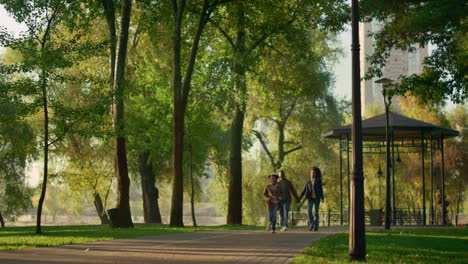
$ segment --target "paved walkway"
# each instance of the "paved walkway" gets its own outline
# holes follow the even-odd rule
[[[142,237],[137,238],[112,240],[45,248],[35,248],[11,251],[0,251],[0,264],[10,263],[18,264],[23,263],[74,263],[79,264],[97,263],[101,264],[116,263],[122,264],[127,263],[135,264],[142,263],[262,263],[288,263],[292,257],[302,252],[305,247],[321,238],[339,231],[344,231],[344,228],[324,228],[315,233],[303,230],[293,230],[274,234],[264,231],[213,231]]]

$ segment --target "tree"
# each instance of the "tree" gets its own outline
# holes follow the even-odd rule
[[[459,105],[446,115],[449,120],[452,128],[457,129],[460,133],[459,137],[452,139],[447,142],[445,150],[446,154],[445,159],[447,162],[446,168],[447,172],[447,188],[446,192],[447,198],[451,201],[450,206],[452,218],[452,224],[459,225],[459,214],[461,210],[463,212],[462,204],[466,199],[466,193],[468,185],[468,159],[468,155],[467,151],[468,147],[468,137],[467,133],[468,119],[468,107],[465,105]]]
[[[408,96],[410,97],[400,98],[400,104],[403,114],[416,119],[444,127],[450,127],[459,131],[461,136],[453,138],[448,138],[444,140],[445,165],[445,197],[447,209],[451,210],[453,217],[460,210],[459,205],[463,198],[463,193],[467,186],[466,171],[466,134],[463,132],[466,125],[466,107],[462,105],[456,107],[451,111],[446,114],[441,106],[424,105],[418,97]],[[409,207],[420,208],[422,199],[421,166],[421,158],[420,154],[409,155],[401,158],[405,161],[405,166],[399,166],[398,171],[401,176],[400,182],[405,183],[401,188],[407,189],[404,191],[398,190],[398,203],[407,203]],[[434,182],[435,200],[434,206],[442,210],[441,190],[442,190],[441,166],[439,162],[441,159],[440,153],[436,151],[434,157]],[[425,174],[430,177],[430,170]],[[407,183],[412,183],[407,187]],[[430,184],[425,184],[429,188]]]
[[[190,187],[190,201],[193,226],[197,226],[195,214],[195,203],[198,197],[202,196],[205,190],[204,186],[200,186],[200,178],[208,176],[206,169],[213,161],[213,152],[220,149],[223,142],[219,139],[219,135],[223,133],[223,126],[218,121],[221,114],[216,112],[216,105],[211,103],[210,98],[212,95],[212,91],[206,91],[202,85],[197,85],[196,81],[193,88],[195,93],[192,96],[192,102],[188,106],[185,131],[187,135],[186,146],[186,158],[183,167],[188,169],[188,175]]]
[[[154,185],[158,182],[170,181],[162,175],[168,172],[171,158],[171,121],[170,117],[171,105],[169,99],[170,90],[159,82],[164,79],[161,75],[153,75],[155,66],[153,63],[148,63],[154,55],[150,50],[155,48],[150,46],[135,58],[131,65],[136,69],[131,71],[133,77],[129,85],[133,88],[128,101],[127,119],[129,144],[130,168],[139,174],[142,191],[143,210],[145,223],[162,223],[159,205],[159,189]],[[147,39],[141,41],[146,45]],[[152,78],[146,78],[149,74]],[[160,78],[155,78],[152,76],[157,76]]]
[[[120,29],[117,43],[117,36],[115,22],[115,15],[114,0],[102,0],[103,7],[108,25],[110,40],[110,68],[111,84],[115,92],[115,102],[113,108],[113,115],[115,134],[116,169],[118,192],[117,207],[117,214],[115,219],[110,218],[112,227],[133,227],[133,223],[131,217],[129,199],[130,179],[128,175],[126,148],[124,112],[125,84],[125,79],[124,75],[125,71],[130,22],[132,4],[132,0],[123,0],[121,3],[121,12]],[[115,50],[118,45],[118,52]]]
[[[114,168],[113,163],[114,159],[109,154],[111,151],[108,142],[91,137],[75,135],[69,135],[60,143],[60,158],[67,159],[66,165],[60,167],[57,171],[55,177],[58,182],[65,186],[68,186],[68,191],[83,194],[83,192],[89,192],[92,196],[96,212],[101,221],[101,224],[109,224],[109,219],[106,210],[107,202],[113,180],[113,174]]]
[[[425,59],[423,72],[417,75],[402,76],[397,92],[402,95],[406,93],[420,97],[425,103],[440,103],[448,98],[457,103],[467,102],[467,82],[466,73],[468,69],[468,62],[466,24],[467,7],[465,2],[456,0],[443,0],[415,1],[399,0],[395,1],[373,0],[365,0],[360,4],[362,8],[363,20],[368,21],[372,20],[385,21],[385,25],[380,32],[372,34],[376,41],[374,45],[374,52],[368,59],[372,65],[366,75],[366,79],[382,75],[381,70],[390,54],[390,49],[396,49],[412,51],[416,45],[425,46],[430,43],[437,47],[430,56]]]
[[[345,1],[339,0],[335,1],[283,1],[274,3],[261,1],[250,1],[248,5],[239,0],[230,4],[225,16],[214,17],[209,21],[224,37],[230,51],[231,68],[234,91],[232,95],[233,105],[233,115],[230,133],[230,158],[228,211],[227,224],[242,224],[242,150],[244,123],[248,90],[247,83],[248,74],[260,53],[257,49],[268,44],[269,40],[278,34],[290,30],[293,24],[316,28],[320,27],[332,30],[340,29],[348,17],[345,12],[348,7]],[[301,12],[305,9],[309,12]]]
[[[5,227],[5,220],[13,221],[24,212],[31,207],[31,198],[34,190],[26,185],[25,178],[25,172],[26,162],[35,156],[36,152],[34,146],[34,131],[26,121],[21,119],[21,112],[24,111],[25,104],[23,100],[14,94],[10,92],[5,83],[2,82],[0,76],[0,84],[2,88],[0,92],[0,187],[0,221],[1,227]]]
[[[257,72],[258,88],[252,85],[252,102],[250,107],[256,110],[254,114],[266,127],[267,133],[272,124],[275,128],[275,133],[277,140],[276,148],[272,148],[266,133],[254,129],[253,132],[261,144],[271,164],[273,171],[277,171],[281,169],[287,155],[302,149],[301,141],[287,140],[289,129],[288,122],[291,116],[296,114],[301,115],[307,104],[313,104],[327,97],[331,97],[328,91],[331,80],[330,74],[326,71],[325,58],[333,56],[336,51],[327,48],[329,40],[320,31],[306,31],[296,30],[299,32],[291,32],[287,35],[279,36],[269,44],[275,48],[266,50]]]
[[[174,109],[173,118],[173,137],[174,173],[172,199],[170,224],[174,226],[183,226],[183,217],[182,213],[183,197],[183,164],[184,130],[184,122],[188,99],[191,88],[191,82],[195,67],[196,60],[202,33],[211,15],[218,5],[224,2],[223,0],[204,0],[200,11],[196,11],[199,14],[197,23],[194,30],[194,34],[192,37],[186,36],[188,38],[192,39],[190,51],[186,66],[186,73],[182,79],[182,74],[181,45],[184,40],[182,37],[183,23],[186,10],[186,0],[172,0],[172,7],[173,29],[172,33],[173,75],[172,87],[173,85],[173,105]]]
[[[93,12],[82,12],[80,3],[75,2],[66,4],[59,0],[34,0],[21,2],[1,1],[7,11],[13,15],[17,22],[26,24],[27,30],[20,38],[14,39],[5,32],[1,33],[0,40],[3,45],[16,51],[21,55],[21,62],[2,66],[3,74],[15,75],[19,76],[11,79],[11,86],[19,96],[32,98],[28,114],[35,113],[41,107],[43,116],[43,178],[37,213],[36,233],[41,233],[41,220],[42,208],[47,190],[49,149],[52,145],[59,141],[72,129],[73,125],[82,120],[70,106],[63,105],[58,98],[54,97],[53,89],[68,81],[64,76],[63,71],[75,62],[88,58],[92,53],[88,52],[97,48],[100,45],[92,42],[80,42],[81,36],[90,29],[89,17],[93,16]],[[54,127],[50,126],[51,121],[54,121]],[[51,109],[55,110],[52,116]],[[55,135],[55,139],[50,137]]]
[[[159,190],[155,184],[159,182],[169,181],[162,175],[168,171],[171,157],[171,138],[170,102],[167,100],[169,91],[163,91],[162,87],[157,86],[157,77],[142,81],[147,70],[154,68],[153,64],[144,65],[143,62],[149,61],[145,59],[140,61],[138,66],[139,70],[135,73],[134,77],[138,82],[132,81],[132,95],[130,96],[127,120],[128,127],[129,149],[131,169],[139,174],[142,191],[143,212],[145,223],[162,223],[158,200],[160,199]]]

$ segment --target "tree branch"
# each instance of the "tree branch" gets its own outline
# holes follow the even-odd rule
[[[140,21],[139,21],[136,27],[135,34],[134,32],[134,37],[132,43],[132,44],[129,50],[129,53],[134,54],[140,39],[141,27]]]
[[[42,47],[43,48],[44,48],[46,41],[49,36],[49,32],[51,29],[53,20],[55,19],[58,14],[58,11],[60,7],[62,4],[62,2],[61,2],[57,5],[56,9],[53,12],[51,16],[48,20],[45,32],[42,41],[39,41]]]
[[[260,37],[260,38],[253,42],[253,43],[247,50],[247,54],[251,54],[249,53],[251,52],[261,44],[272,34],[274,34],[280,31],[279,28],[281,27],[277,27],[277,29],[269,33],[271,34],[265,33]],[[293,23],[295,21],[297,17],[296,18],[297,9],[295,9],[291,19],[284,25],[289,25]]]
[[[284,141],[284,144],[292,144],[296,145],[300,143],[292,141],[291,141]]]
[[[268,38],[270,34],[264,33],[260,38],[253,42],[251,46],[247,49],[247,54],[249,54],[254,50]]]
[[[210,5],[207,7],[211,9],[221,4],[227,3],[232,1],[234,0],[217,0],[215,1]]]
[[[82,115],[82,116],[74,121],[66,127],[61,135],[57,137],[53,140],[48,143],[48,146],[50,146],[52,145],[63,138],[65,136],[66,136],[71,127],[73,126],[80,121],[83,120],[86,115]]]
[[[211,15],[212,9],[208,9],[208,0],[204,0],[203,6],[201,10],[196,32],[193,40],[190,54],[189,61],[186,72],[182,87],[182,103],[185,111],[191,86],[191,79],[193,74],[194,68],[199,46],[199,42],[204,28],[208,20]]]
[[[253,131],[254,135],[258,138],[262,146],[266,153],[269,158],[273,168],[277,167],[276,166],[276,163],[275,163],[273,155],[272,155],[267,146],[265,141],[264,141],[262,136],[258,131],[254,130]]]
[[[288,155],[289,154],[298,150],[302,149],[302,146],[298,146],[294,148],[284,152],[284,156]]]
[[[219,29],[218,30],[225,38],[231,46],[232,48],[236,50],[237,48],[233,40],[225,30],[216,22],[212,19],[210,17],[208,21],[212,23],[215,28]]]
[[[289,109],[286,110],[284,114],[283,116],[282,114],[282,120],[285,124],[286,123],[288,119],[294,110],[296,105],[296,101],[294,101],[290,106],[289,104]]]

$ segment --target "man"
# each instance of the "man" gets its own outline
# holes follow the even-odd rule
[[[284,171],[280,171],[279,175],[281,180],[279,183],[282,193],[282,198],[280,212],[280,222],[282,227],[281,231],[286,231],[288,228],[288,216],[292,199],[291,194],[292,193],[296,199],[296,201],[299,201],[299,198],[295,189],[291,181],[287,180]]]

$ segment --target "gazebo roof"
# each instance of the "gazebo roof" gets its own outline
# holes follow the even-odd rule
[[[451,137],[458,136],[459,132],[451,129],[438,126],[391,112],[389,114],[389,123],[390,133],[393,133],[395,139],[420,139],[423,134],[425,138],[431,138]],[[386,127],[386,114],[382,114],[362,121],[362,132],[364,141],[385,141]],[[351,134],[351,125],[344,126],[334,129],[325,134],[323,137],[339,139],[350,138]]]

